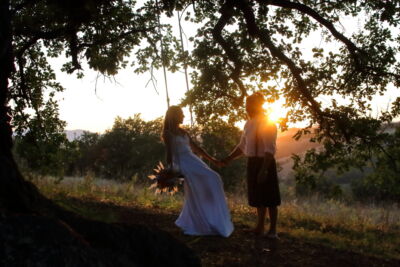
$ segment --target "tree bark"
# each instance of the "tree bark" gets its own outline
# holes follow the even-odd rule
[[[9,1],[1,1],[0,8],[0,16],[1,20],[0,35],[0,93],[0,144],[1,152],[2,156],[11,154],[12,142],[12,138],[10,122],[11,118],[8,113],[9,109],[7,105],[8,87],[8,80],[14,68],[13,64],[12,49],[11,21],[10,14],[9,5]]]

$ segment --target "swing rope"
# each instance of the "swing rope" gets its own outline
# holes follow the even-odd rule
[[[183,40],[182,28],[181,23],[181,16],[179,12],[180,11],[177,11],[178,21],[180,36],[181,48],[182,54],[185,52]],[[188,93],[190,89],[189,84],[187,68],[186,59],[184,59],[184,70],[186,85],[186,90]],[[189,104],[190,118],[191,123],[191,127],[193,127],[193,119],[192,106],[193,105]],[[182,13],[183,14],[184,10]]]
[[[171,107],[170,106],[170,101],[168,88],[167,77],[166,69],[165,64],[165,60],[164,47],[161,30],[160,15],[161,14],[159,9],[158,0],[156,0],[157,13],[158,25],[158,30],[160,38],[161,52],[161,56],[163,71],[165,87],[166,94],[167,108]]]
[[[165,87],[166,95],[167,106],[169,109],[170,105],[170,101],[169,94],[167,77],[167,73],[165,65],[165,60],[164,45],[162,37],[161,29],[161,25],[160,18],[161,14],[158,3],[158,0],[155,1],[157,9],[158,30],[160,38],[161,51],[161,55],[163,71]],[[178,21],[179,30],[180,36],[181,50],[182,54],[185,52],[183,40],[183,32],[181,22],[181,16],[184,12],[186,8],[185,8],[181,14],[177,11]],[[186,91],[189,92],[190,90],[186,60],[185,58],[184,65],[184,70],[186,87]],[[191,128],[192,128],[194,124],[193,117],[193,113],[192,106],[193,105],[189,104],[190,119],[191,123]]]

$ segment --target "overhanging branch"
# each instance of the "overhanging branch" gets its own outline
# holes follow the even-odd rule
[[[229,59],[234,63],[234,67],[230,77],[238,86],[241,92],[241,101],[247,94],[246,88],[243,83],[240,79],[240,76],[243,64],[238,57],[238,52],[234,50],[231,46],[222,36],[222,31],[226,25],[230,18],[232,18],[233,14],[234,1],[228,1],[224,3],[220,10],[221,16],[219,19],[212,32],[214,38],[217,42],[222,47]]]
[[[128,31],[122,33],[112,38],[106,38],[98,39],[91,43],[82,43],[77,47],[80,48],[87,47],[104,45],[111,44],[120,40],[121,39],[126,37],[132,34],[138,33],[142,33],[146,36],[148,41],[154,46],[155,46],[154,43],[149,41],[150,38],[148,37],[147,32],[155,29],[155,27],[152,27],[148,28],[143,28],[135,29]]]
[[[311,110],[319,116],[322,116],[323,112],[321,111],[319,103],[315,101],[308,89],[304,80],[301,75],[301,69],[288,57],[279,49],[275,46],[271,39],[269,32],[267,29],[262,30],[257,26],[253,10],[251,8],[246,1],[236,1],[236,6],[242,11],[248,28],[248,32],[254,37],[256,37],[268,48],[272,55],[280,60],[288,67],[296,81],[298,89],[307,101],[303,101],[305,105],[311,108]]]
[[[360,56],[362,50],[357,47],[354,43],[336,29],[332,22],[326,19],[316,11],[308,6],[301,3],[298,3],[285,0],[257,0],[261,4],[272,5],[284,8],[293,9],[298,11],[303,14],[305,14],[311,17],[330,31],[331,34],[338,40],[345,44],[355,63],[357,68],[363,67],[361,65],[362,58],[361,60]]]
[[[296,87],[302,97],[301,99],[304,105],[310,108],[310,112],[316,117],[322,128],[326,130],[327,135],[333,139],[328,126],[329,122],[328,118],[334,119],[347,141],[350,139],[348,135],[347,131],[340,118],[335,117],[331,114],[322,111],[320,105],[311,94],[304,80],[301,75],[301,69],[288,57],[279,49],[274,44],[271,39],[268,29],[261,30],[257,24],[254,13],[247,0],[238,0],[234,2],[236,7],[241,10],[244,16],[248,30],[250,35],[259,39],[261,43],[265,45],[271,53],[271,55],[282,61],[290,70],[296,82]]]

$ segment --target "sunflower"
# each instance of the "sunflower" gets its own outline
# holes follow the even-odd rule
[[[155,182],[149,187],[151,189],[156,188],[156,189],[155,193],[167,193],[171,195],[175,194],[178,190],[178,186],[183,182],[182,174],[172,170],[171,168],[165,168],[161,161],[159,163],[154,170],[154,174],[149,175],[148,178]]]

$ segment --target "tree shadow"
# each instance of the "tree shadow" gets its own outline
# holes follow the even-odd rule
[[[128,206],[119,206],[114,204],[73,198],[68,198],[68,202],[72,205],[82,205],[92,210],[92,215],[96,213],[113,213],[118,222],[124,224],[141,224],[151,228],[157,228],[168,232],[175,238],[184,243],[196,252],[201,259],[203,266],[342,266],[400,266],[400,261],[393,259],[384,259],[344,250],[335,249],[325,245],[310,242],[294,237],[287,233],[280,233],[280,240],[272,240],[265,237],[257,237],[245,231],[248,226],[241,224],[236,224],[234,233],[228,238],[216,236],[192,236],[184,235],[174,223],[178,216],[178,212],[168,211],[159,207],[148,208],[134,205]]]

